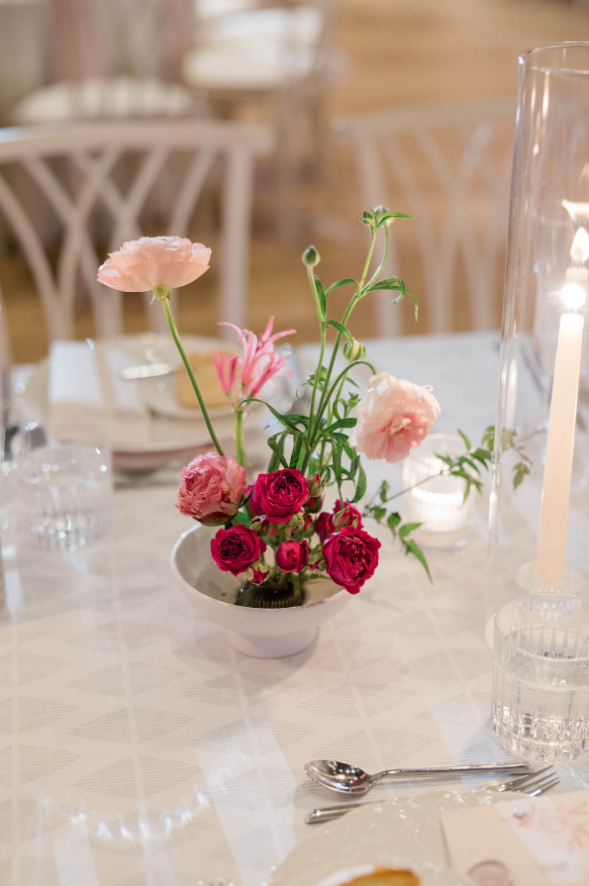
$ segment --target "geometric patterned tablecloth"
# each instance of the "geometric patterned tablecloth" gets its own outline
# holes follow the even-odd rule
[[[311,758],[334,757],[358,763],[370,771],[387,766],[503,760],[489,730],[490,653],[482,641],[482,603],[478,581],[485,551],[483,502],[473,537],[464,550],[429,554],[435,583],[431,587],[417,562],[403,558],[387,542],[376,576],[337,618],[323,626],[317,643],[298,655],[278,660],[249,659],[231,648],[219,628],[196,613],[174,586],[168,562],[172,543],[188,523],[173,509],[174,488],[164,486],[116,491],[117,520],[112,544],[78,556],[41,553],[16,531],[4,535],[6,602],[0,621],[0,883],[10,886],[195,886],[201,878],[226,877],[240,886],[259,886],[295,843],[305,838],[304,812],[327,799],[303,776],[303,764]],[[424,384],[434,379],[443,410],[442,430],[459,426],[476,434],[495,418],[497,355],[495,336],[470,336],[378,343],[370,352],[377,365]],[[586,763],[576,769],[578,782],[584,785],[588,768]],[[375,485],[383,466],[369,475]]]

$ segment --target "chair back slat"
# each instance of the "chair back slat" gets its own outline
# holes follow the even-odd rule
[[[253,170],[256,156],[273,149],[273,132],[266,127],[232,123],[182,121],[161,127],[148,123],[89,124],[64,127],[58,131],[29,128],[0,131],[0,214],[27,264],[40,297],[50,340],[73,337],[75,311],[84,301],[91,305],[96,336],[108,336],[122,333],[122,294],[103,287],[95,278],[98,264],[124,241],[153,233],[199,238],[189,226],[208,186],[213,200],[217,188],[221,204],[220,249],[215,255],[221,292],[220,321],[245,322]],[[162,312],[148,306],[149,324],[158,332],[165,327]],[[220,177],[213,171],[218,168],[226,170]],[[151,301],[151,293],[146,295],[146,305]]]
[[[410,226],[395,224],[391,227],[392,249],[388,264],[389,273],[399,276],[421,276],[421,291],[416,293],[426,306],[430,331],[441,332],[452,330],[457,313],[462,324],[478,329],[493,328],[499,323],[509,201],[509,189],[515,105],[509,99],[421,109],[404,109],[360,115],[337,124],[337,129],[351,141],[356,151],[358,169],[364,199],[369,205],[386,204],[392,209],[409,213],[414,218]],[[398,331],[399,325],[391,320],[390,298],[379,301],[378,318],[379,329]],[[468,313],[468,325],[461,318]]]

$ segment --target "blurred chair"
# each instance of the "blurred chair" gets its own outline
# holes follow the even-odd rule
[[[305,5],[275,0],[272,4],[259,0],[258,5],[264,7],[239,13],[213,16],[205,14],[198,23],[198,46],[186,56],[183,66],[184,81],[198,93],[210,100],[227,103],[236,114],[240,102],[263,99],[273,101],[278,130],[279,198],[281,203],[280,220],[287,227],[297,198],[296,163],[297,142],[304,118],[310,121],[314,138],[314,155],[325,170],[327,166],[327,144],[329,129],[325,104],[329,86],[337,66],[333,49],[333,40],[338,0],[308,0]]]
[[[498,326],[497,296],[502,289],[508,218],[510,180],[516,105],[512,100],[498,99],[422,108],[401,109],[359,115],[334,123],[337,132],[351,143],[355,151],[363,199],[366,206],[387,205],[391,210],[409,213],[414,221],[397,221],[390,227],[391,243],[388,266],[391,275],[403,276],[407,255],[420,265],[430,331],[443,332],[453,329],[454,293],[463,292],[468,302],[470,327],[479,330]],[[378,319],[379,334],[389,335],[399,333],[398,312],[390,310],[391,294],[383,291],[379,296]],[[419,295],[414,284],[410,287]]]
[[[246,302],[253,166],[256,155],[273,150],[272,131],[267,127],[225,122],[178,121],[164,126],[148,122],[72,125],[51,129],[44,127],[0,129],[0,212],[23,253],[41,300],[49,336],[53,340],[73,337],[75,300],[84,295],[91,301],[97,335],[106,336],[122,332],[122,295],[96,282],[97,268],[105,253],[142,234],[142,216],[150,196],[162,175],[170,167],[175,188],[168,218],[157,233],[185,236],[204,188],[213,175],[222,192],[220,257],[218,262],[221,296],[220,318],[244,326]],[[47,245],[36,226],[37,216],[51,211],[61,230],[57,241]],[[162,329],[162,312],[149,310],[152,328]],[[135,158],[134,173],[128,181],[129,157]],[[19,188],[12,186],[17,171]]]
[[[185,116],[195,112],[195,101],[190,91],[179,84],[181,61],[192,41],[194,11],[191,0],[48,0],[51,26],[51,65],[56,82],[30,93],[17,104],[12,113],[13,122],[23,124],[105,118],[160,117]]]

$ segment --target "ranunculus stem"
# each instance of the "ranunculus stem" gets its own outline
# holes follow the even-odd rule
[[[243,441],[243,411],[238,409],[235,413],[235,419],[236,423],[235,428],[236,450],[236,457],[238,464],[245,468],[246,464],[246,458]]]
[[[198,384],[191,366],[179,336],[172,313],[170,303],[169,292],[168,296],[163,298],[156,296],[161,303],[171,334],[186,370],[190,380],[196,396],[204,419],[212,441],[219,455],[224,456],[224,452],[217,438],[212,424]]]

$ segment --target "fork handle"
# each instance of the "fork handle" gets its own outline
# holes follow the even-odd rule
[[[517,763],[507,763],[503,764],[480,764],[414,768],[405,768],[385,770],[374,775],[372,780],[386,779],[407,779],[415,777],[424,777],[469,774],[475,775],[496,774],[528,774],[532,771],[527,764]]]

